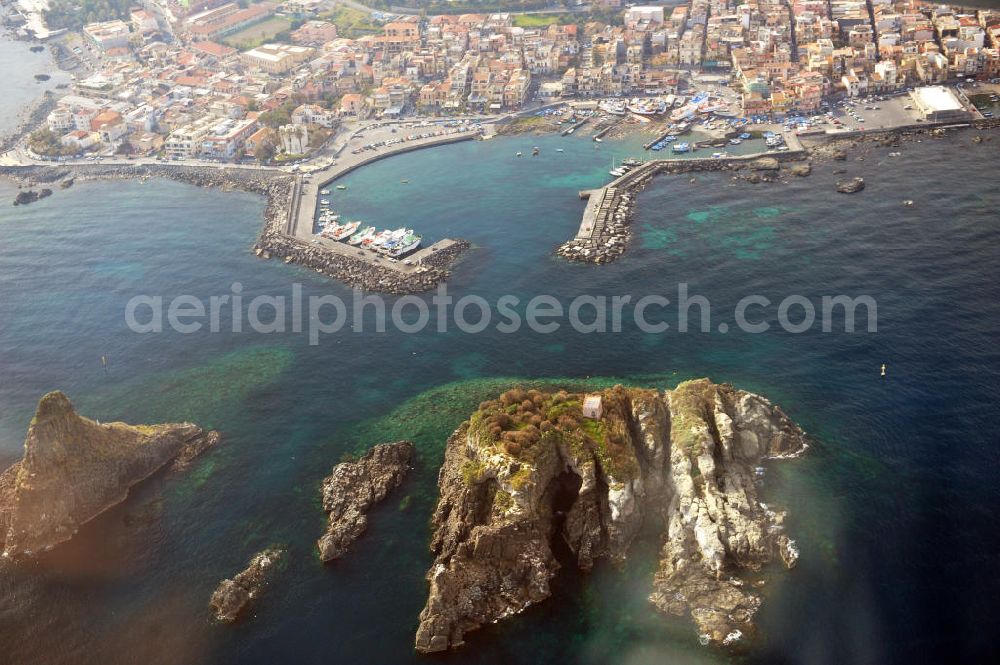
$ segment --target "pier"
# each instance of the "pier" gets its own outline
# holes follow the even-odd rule
[[[566,136],[571,134],[584,125],[590,118],[583,118],[583,119],[575,123],[569,128],[562,131],[561,134],[562,136]]]
[[[661,173],[679,174],[688,172],[734,170],[753,168],[776,171],[780,162],[801,160],[807,153],[800,147],[794,150],[777,153],[761,153],[723,158],[686,158],[651,160],[634,168],[602,188],[580,191],[579,196],[588,200],[576,235],[557,249],[557,253],[571,260],[595,263],[605,263],[615,260],[624,253],[630,236],[629,223],[635,196],[652,178]]]

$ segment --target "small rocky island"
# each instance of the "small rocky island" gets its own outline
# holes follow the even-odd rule
[[[285,554],[285,549],[278,547],[270,547],[254,555],[246,568],[231,579],[225,579],[219,585],[210,600],[210,607],[217,620],[227,623],[235,622],[253,600],[261,595]]]
[[[334,467],[330,475],[324,481],[321,489],[323,508],[329,515],[329,526],[317,543],[321,559],[325,562],[341,557],[349,547],[367,528],[367,511],[387,496],[389,492],[399,486],[409,469],[414,452],[414,445],[408,441],[376,445],[357,461],[342,462]]]
[[[449,438],[439,479],[440,498],[433,519],[432,551],[436,558],[428,573],[429,597],[421,614],[415,645],[420,652],[437,652],[460,646],[466,632],[515,614],[550,596],[550,582],[561,564],[589,570],[596,559],[623,560],[646,518],[663,525],[663,541],[659,567],[651,581],[650,602],[663,613],[691,616],[703,644],[731,645],[751,635],[761,598],[755,591],[762,567],[777,559],[792,568],[798,555],[793,541],[782,531],[783,514],[760,502],[758,491],[762,459],[797,455],[806,448],[805,435],[781,410],[762,397],[703,379],[683,383],[668,392],[618,387],[590,395],[515,389],[485,403]],[[552,545],[556,539],[564,540],[572,557],[558,561]]]
[[[70,401],[62,392],[56,391],[45,395],[40,401],[27,433],[23,458],[0,474],[0,545],[6,558],[46,551],[71,538],[83,524],[125,499],[131,487],[177,459],[186,463],[219,440],[219,434],[189,423],[134,426],[118,422],[102,424],[78,415]]]

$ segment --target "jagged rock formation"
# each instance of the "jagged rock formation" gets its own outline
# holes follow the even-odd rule
[[[43,551],[71,538],[81,525],[125,499],[131,486],[146,478],[175,459],[190,460],[191,456],[215,444],[219,437],[215,431],[206,432],[192,423],[134,426],[120,423],[101,424],[78,415],[66,395],[57,391],[42,397],[27,433],[24,457],[0,475],[0,542],[5,558]]]
[[[400,484],[409,469],[414,450],[413,444],[408,441],[376,445],[357,461],[340,463],[333,468],[331,475],[324,480],[321,491],[324,510],[329,513],[329,524],[325,534],[316,542],[323,561],[330,561],[343,555],[351,544],[364,532],[367,526],[366,512]]]
[[[235,622],[252,600],[260,596],[277,565],[284,556],[285,552],[283,548],[271,547],[253,556],[246,568],[231,579],[224,579],[219,585],[210,600],[210,606],[217,620],[229,623]]]
[[[658,520],[665,532],[661,563],[652,583],[651,602],[664,613],[691,613],[703,642],[730,644],[749,632],[760,600],[744,577],[780,556],[791,567],[798,553],[781,529],[782,515],[761,504],[757,495],[758,465],[766,457],[793,455],[805,449],[804,434],[776,407],[761,397],[703,379],[686,382],[669,392],[618,387],[601,392],[602,414],[585,419],[582,394],[513,390],[485,404],[450,437],[439,478],[440,498],[433,520],[435,530],[431,545],[436,560],[428,573],[429,595],[415,639],[418,652],[442,651],[462,644],[464,633],[516,613],[550,596],[549,584],[560,565],[551,546],[556,537],[565,541],[574,560],[567,562],[586,570],[599,558],[622,560],[645,519]]]

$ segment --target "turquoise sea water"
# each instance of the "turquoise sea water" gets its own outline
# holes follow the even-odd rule
[[[634,143],[607,142],[597,151],[586,138],[513,137],[426,150],[377,163],[347,177],[333,207],[380,226],[411,225],[431,240],[465,237],[476,246],[456,268],[448,287],[453,295],[500,296],[662,294],[674,301],[679,281],[712,301],[712,332],[644,334],[628,322],[619,334],[539,333],[338,333],[311,347],[305,335],[236,333],[134,334],[124,325],[124,305],[134,294],[224,296],[238,280],[245,295],[288,295],[294,281],[309,295],[329,293],[349,298],[348,290],[301,268],[258,260],[248,251],[260,226],[263,201],[249,194],[203,190],[165,181],[80,183],[28,207],[0,207],[0,463],[16,460],[38,397],[61,387],[89,417],[137,422],[187,419],[221,429],[225,442],[180,478],[156,478],[65,545],[21,569],[0,570],[0,632],[6,657],[17,663],[420,663],[411,643],[426,592],[428,520],[436,499],[436,473],[446,436],[483,398],[526,376],[551,383],[613,381],[668,387],[687,377],[705,376],[763,393],[782,405],[816,440],[806,457],[767,465],[767,500],[790,509],[789,530],[802,547],[799,567],[770,575],[754,647],[739,658],[700,648],[688,620],[659,617],[645,600],[657,550],[654,533],[641,542],[624,568],[600,567],[589,576],[560,575],[553,598],[513,619],[470,635],[466,648],[433,660],[454,663],[773,663],[990,662],[997,655],[989,624],[997,608],[998,506],[995,390],[1000,378],[995,332],[1000,323],[995,172],[999,141],[973,145],[967,135],[906,145],[897,160],[878,150],[859,161],[818,166],[812,177],[756,187],[717,175],[659,179],[639,198],[633,246],[618,263],[599,267],[570,264],[551,256],[554,246],[574,234],[583,206],[575,192],[606,182],[610,158],[634,154]],[[419,444],[418,468],[371,517],[369,531],[343,560],[323,567],[313,552],[323,525],[318,483],[343,454],[406,436]],[[786,296],[870,295],[878,301],[877,334],[807,333],[719,333],[717,322],[731,322],[738,299],[760,293],[776,303]],[[233,627],[212,625],[206,606],[214,585],[271,542],[290,546],[289,563],[247,620]],[[869,187],[854,197],[833,192],[838,167],[865,178]],[[0,201],[12,200],[15,189],[0,181]],[[540,145],[539,158],[513,156]],[[775,306],[758,316],[776,322]]]

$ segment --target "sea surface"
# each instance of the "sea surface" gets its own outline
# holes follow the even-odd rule
[[[238,281],[245,301],[258,295],[290,296],[293,282],[310,295],[352,296],[349,290],[302,268],[259,260],[251,252],[265,203],[254,195],[200,189],[172,182],[81,182],[27,207],[0,207],[0,464],[16,460],[39,396],[59,387],[90,417],[136,423],[189,420],[221,430],[224,442],[182,476],[156,476],[61,547],[21,567],[0,568],[0,661],[21,664],[453,663],[488,664],[581,663],[997,663],[994,621],[999,609],[1000,486],[997,482],[1000,299],[997,167],[1000,138],[974,145],[968,132],[815,166],[813,176],[754,186],[722,174],[658,178],[638,199],[632,246],[618,262],[603,266],[571,264],[553,256],[553,248],[575,233],[584,205],[576,192],[608,182],[611,158],[641,155],[640,138],[595,145],[585,137],[521,136],[428,149],[385,160],[348,175],[334,209],[379,226],[413,226],[428,240],[463,237],[475,245],[447,283],[451,295],[557,297],[661,294],[675,302],[680,282],[712,304],[709,331],[680,333],[668,308],[666,333],[642,333],[627,315],[619,333],[501,332],[338,332],[310,346],[307,334],[234,332],[226,317],[220,331],[134,333],[123,314],[131,297],[231,296]],[[510,620],[470,634],[465,648],[433,659],[416,656],[411,645],[427,589],[429,521],[436,499],[436,475],[447,436],[482,400],[515,383],[583,387],[619,383],[665,387],[702,375],[767,395],[810,433],[813,443],[805,457],[766,464],[765,500],[789,511],[788,530],[802,549],[797,569],[769,573],[757,639],[740,655],[701,648],[688,619],[658,616],[646,600],[657,551],[655,529],[639,541],[623,567],[600,566],[587,576],[561,572],[552,598]],[[313,546],[324,527],[319,482],[344,455],[402,437],[417,442],[417,469],[371,516],[368,531],[342,560],[322,566]],[[206,604],[218,581],[239,571],[254,553],[275,542],[289,546],[287,563],[248,619],[232,627],[213,624]],[[875,298],[878,332],[845,333],[843,316],[795,335],[778,326],[777,303],[794,294],[815,303],[837,294]],[[751,294],[766,296],[773,306],[751,310],[750,319],[772,324],[761,334],[742,333],[733,322],[736,303]],[[835,193],[834,182],[850,174],[865,177],[868,187],[852,197]],[[0,181],[0,203],[14,199],[15,187]]]
[[[0,137],[16,129],[22,120],[21,114],[26,107],[39,98],[48,90],[54,91],[58,84],[69,81],[69,76],[57,68],[48,50],[35,53],[30,50],[33,43],[15,40],[4,34],[0,34],[0,69],[3,79],[0,89]],[[47,81],[38,81],[33,77],[37,74],[48,74],[51,78]]]

